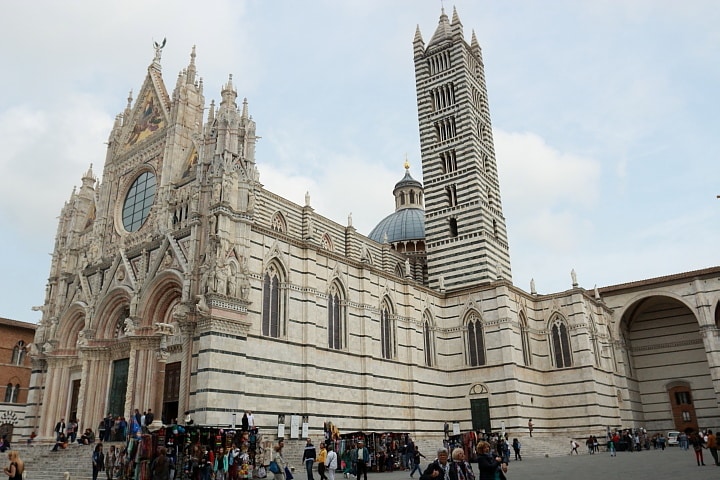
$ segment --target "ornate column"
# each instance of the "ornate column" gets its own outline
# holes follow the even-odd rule
[[[183,343],[182,349],[183,357],[181,364],[181,376],[179,396],[178,416],[184,415],[184,412],[190,410],[189,398],[190,388],[190,378],[192,357],[193,339],[195,331],[195,324],[190,318],[186,318],[182,321],[179,321],[178,324],[182,335]]]
[[[167,347],[167,338],[175,333],[172,325],[155,323],[156,335],[160,335],[160,345],[156,352],[157,364],[155,383],[155,396],[153,404],[153,408],[155,413],[155,418],[151,430],[162,427],[162,416],[165,381],[166,366],[169,355]]]

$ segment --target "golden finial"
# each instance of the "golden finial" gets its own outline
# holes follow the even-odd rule
[[[405,155],[404,169],[409,170],[410,166],[407,155],[407,152]]]

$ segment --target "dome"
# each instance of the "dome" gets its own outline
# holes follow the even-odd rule
[[[391,243],[403,241],[416,240],[424,240],[425,236],[425,213],[423,209],[417,208],[404,208],[393,213],[384,218],[369,234],[369,238],[383,244],[387,233],[387,242]]]
[[[410,175],[409,170],[406,170],[405,176],[395,185],[394,192],[401,188],[410,187],[414,187],[422,190],[422,184],[416,180]]]

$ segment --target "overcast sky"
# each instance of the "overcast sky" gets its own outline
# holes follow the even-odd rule
[[[41,315],[30,307],[42,304],[60,209],[91,163],[100,175],[113,118],[125,108],[129,90],[139,91],[153,57],[152,41],[168,40],[161,59],[167,90],[172,91],[179,71],[187,66],[192,45],[197,45],[197,69],[204,82],[206,102],[216,99],[229,74],[258,126],[257,163],[263,185],[301,205],[308,190],[316,212],[344,224],[351,211],[355,228],[365,235],[394,208],[392,188],[402,177],[406,154],[414,177],[421,180],[412,42],[417,24],[426,42],[431,38],[440,17],[440,0],[331,0],[81,1],[38,0],[6,2],[0,20],[0,224],[0,316],[35,323]],[[532,277],[540,294],[565,290],[571,287],[570,271],[575,268],[580,285],[589,289],[717,265],[720,210],[718,164],[720,137],[720,6],[717,1],[605,0],[601,2],[545,0],[445,0],[448,15],[456,5],[468,42],[473,29],[483,49],[504,211],[508,228],[514,283],[527,291]]]

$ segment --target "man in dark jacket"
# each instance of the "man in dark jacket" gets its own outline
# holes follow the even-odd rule
[[[306,445],[304,449],[302,460],[306,468],[307,476],[307,480],[314,480],[313,473],[313,465],[316,459],[317,455],[315,447],[314,447],[310,438],[308,438]]]

